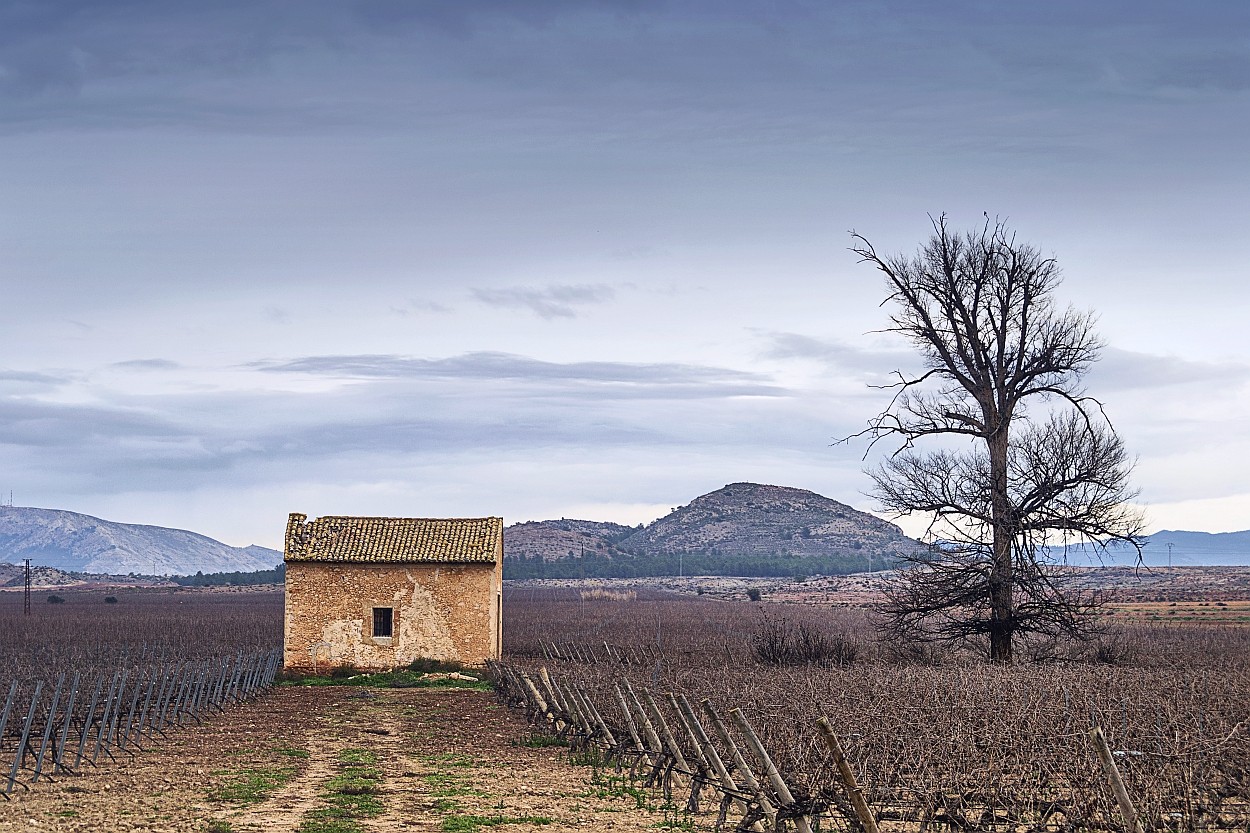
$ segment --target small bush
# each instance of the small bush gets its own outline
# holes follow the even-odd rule
[[[1137,652],[1131,641],[1124,633],[1117,631],[1103,633],[1089,645],[1089,659],[1093,662],[1100,664],[1116,666],[1130,664],[1135,660]]]
[[[857,643],[841,635],[828,633],[806,623],[795,623],[784,617],[772,617],[764,615],[751,640],[753,653],[762,662],[773,665],[813,665],[825,667],[852,665],[858,658],[861,650]]]
[[[330,678],[335,679],[344,679],[360,675],[362,672],[357,667],[350,663],[340,663],[332,668],[329,673]]]
[[[750,601],[757,602],[761,601],[762,594],[758,588],[749,588],[747,591],[747,596]]]
[[[461,672],[465,669],[462,663],[454,661],[446,661],[429,658],[417,658],[407,666],[408,670],[419,673],[440,673]]]
[[[63,604],[66,600],[62,597],[58,595],[52,594],[47,597],[47,604]]]
[[[118,604],[118,599],[114,596],[108,596],[103,599],[106,604]]]

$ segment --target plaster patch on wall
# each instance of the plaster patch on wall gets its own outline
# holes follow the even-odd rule
[[[348,662],[358,666],[362,665],[362,643],[363,621],[359,619],[347,619],[328,622],[321,630],[321,639],[331,645],[330,654],[332,660],[339,663]]]
[[[410,571],[405,571],[411,592],[410,601],[401,608],[399,623],[399,639],[407,654],[414,657],[433,657],[460,660],[460,654],[452,637],[450,628],[445,614],[431,592],[417,581]]]

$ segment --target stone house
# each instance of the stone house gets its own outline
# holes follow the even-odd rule
[[[502,518],[432,519],[327,516],[308,521],[305,514],[290,514],[285,537],[286,592],[285,601],[285,667],[306,670],[349,663],[361,669],[380,670],[404,666],[423,657],[478,666],[501,655],[503,527]]]

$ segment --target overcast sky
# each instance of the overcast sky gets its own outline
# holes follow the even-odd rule
[[[996,215],[1063,266],[1060,300],[1097,311],[1108,348],[1090,383],[1130,448],[1151,529],[1250,529],[1250,232],[1250,3],[1228,2],[726,2],[543,0],[321,2],[136,0],[0,1],[0,488],[19,505],[64,508],[122,521],[189,528],[232,543],[279,546],[287,512],[416,516],[503,515],[508,522],[564,516],[640,523],[729,482],[748,480],[807,488],[869,510],[862,445],[834,446],[886,404],[871,384],[915,364],[905,345],[881,335],[883,283],[847,251],[853,228],[886,252],[915,250],[941,211],[960,229]]]

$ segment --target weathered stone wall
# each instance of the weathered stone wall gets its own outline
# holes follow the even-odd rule
[[[314,646],[321,669],[343,663],[373,670],[401,667],[423,657],[479,665],[501,654],[502,557],[493,564],[436,564],[432,563],[368,564],[292,562],[286,563],[285,666],[310,671],[314,666]],[[372,637],[372,608],[394,608],[392,638]]]

